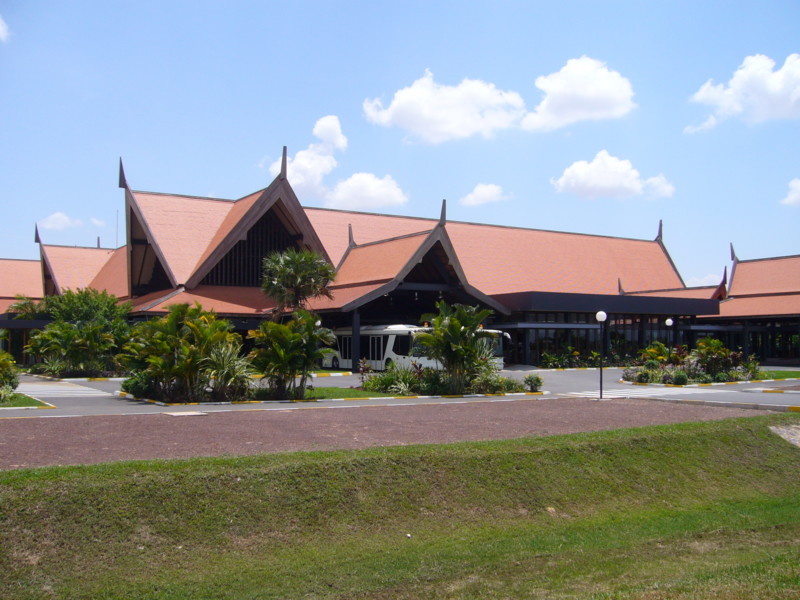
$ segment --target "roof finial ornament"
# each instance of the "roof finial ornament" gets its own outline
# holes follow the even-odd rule
[[[727,265],[725,265],[724,268],[723,277],[721,283],[723,286],[727,284],[727,277],[728,279],[727,270]]]
[[[356,246],[353,233],[352,224],[348,224],[348,245],[351,249],[352,248]]]
[[[618,277],[618,294],[621,295],[625,295],[625,292],[621,282],[621,278]]]
[[[119,162],[119,176],[118,187],[122,189],[128,189],[128,184],[126,179],[123,164],[121,156]]]
[[[738,262],[739,259],[736,255],[733,244],[731,241],[730,246],[730,256],[731,256],[730,260],[733,262]]]
[[[443,227],[446,223],[446,199],[442,199],[442,205],[440,219],[438,224]]]
[[[657,237],[656,235],[655,241],[660,242],[662,241],[663,231],[663,221],[659,218],[659,223]]]
[[[38,224],[36,224],[35,227],[35,236],[34,243],[38,244],[42,244],[38,229]]]
[[[282,155],[280,175],[281,179],[287,179],[287,166],[288,162],[287,155],[287,146],[283,146]]]

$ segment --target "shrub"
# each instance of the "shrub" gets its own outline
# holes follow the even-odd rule
[[[484,394],[507,393],[514,393],[523,391],[523,387],[521,383],[511,378],[503,377],[495,373],[485,373],[475,377],[472,381],[470,389],[471,393]]]
[[[19,384],[19,376],[17,367],[14,359],[12,355],[4,351],[0,351],[0,387],[9,386],[12,390],[15,390]]]
[[[672,383],[675,385],[686,385],[688,382],[688,376],[685,371],[679,370],[674,373]]]
[[[121,385],[122,391],[130,394],[137,398],[143,399],[148,398],[154,398],[157,391],[157,383],[146,371],[138,371],[123,381]]]
[[[647,370],[651,370],[652,371],[657,370],[661,367],[661,363],[655,359],[649,359],[644,362],[643,368]]]
[[[543,380],[541,376],[537,374],[529,374],[523,379],[523,383],[529,392],[538,392],[541,388],[543,384]]]

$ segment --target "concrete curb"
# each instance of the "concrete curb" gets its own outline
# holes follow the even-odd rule
[[[114,396],[167,407],[186,406],[226,406],[250,404],[293,404],[325,402],[342,402],[382,400],[391,401],[397,401],[415,399],[475,399],[500,397],[519,398],[530,396],[539,396],[550,395],[549,391],[490,394],[425,396],[401,396],[361,397],[351,398],[345,397],[320,400],[316,399],[302,400],[261,400],[229,402],[204,402],[182,403],[172,403],[136,397],[126,392],[120,391],[114,393]]]
[[[681,385],[675,384],[651,383],[644,383],[627,381],[622,379],[618,380],[618,383],[625,385],[639,386],[660,387],[685,388],[692,388],[718,386],[750,384],[755,383],[781,382],[786,381],[800,381],[800,378],[787,378],[783,379],[765,379],[742,381],[702,383]],[[791,393],[793,391],[787,391],[787,393]]]
[[[800,413],[800,406],[792,406],[771,404],[753,403],[737,403],[709,400],[702,400],[649,397],[645,399],[661,402],[680,404],[701,405],[719,407],[735,408],[757,410],[764,410],[778,412],[796,412]]]

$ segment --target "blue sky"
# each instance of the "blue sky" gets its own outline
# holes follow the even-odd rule
[[[445,198],[449,219],[653,240],[663,219],[665,243],[687,285],[719,283],[732,241],[740,259],[800,254],[800,3],[793,1],[502,2],[346,2],[342,1],[244,2],[0,0],[0,258],[38,258],[34,224],[45,243],[111,247],[124,243],[123,192],[116,187],[120,156],[132,189],[236,199],[266,186],[273,178],[283,145],[289,146],[289,178],[303,204],[436,218]]]

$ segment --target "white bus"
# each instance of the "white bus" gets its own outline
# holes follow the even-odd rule
[[[360,328],[361,355],[369,360],[369,365],[373,370],[382,371],[393,365],[409,367],[414,363],[422,367],[442,368],[439,363],[422,355],[421,349],[414,344],[414,335],[431,329],[420,326],[397,324],[393,325],[365,326]],[[336,345],[335,352],[326,355],[322,363],[323,368],[344,369],[351,370],[358,366],[358,358],[353,366],[352,347],[352,328],[341,328],[334,330]],[[509,334],[498,330],[486,330],[486,332],[492,334],[490,339],[493,343],[494,362],[498,368],[503,368],[503,338],[510,338]]]

